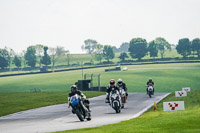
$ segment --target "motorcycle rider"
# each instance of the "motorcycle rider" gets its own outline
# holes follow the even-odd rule
[[[148,80],[146,84],[147,86],[147,88],[146,91],[148,95],[148,86],[152,86],[153,88],[153,95],[154,93],[154,83],[152,79],[153,78],[149,78],[149,82]]]
[[[68,102],[69,106],[71,106],[70,102],[69,102],[71,97],[75,95],[76,94],[80,96],[81,98],[80,103],[82,108],[85,110],[86,118],[90,116],[90,112],[91,112],[89,105],[90,104],[89,100],[87,100],[85,95],[80,91],[78,90],[76,85],[72,85],[71,87],[71,91],[68,95]],[[73,109],[72,108],[72,113],[75,113]]]
[[[105,102],[107,103],[111,102],[109,101],[110,95],[110,91],[111,93],[112,89],[120,91],[118,90],[120,89],[116,86],[115,81],[114,79],[111,79],[106,91],[106,96],[107,94]]]
[[[126,84],[121,80],[123,79],[118,79],[117,83],[117,87],[119,88],[122,87],[122,90],[123,88],[126,93],[126,97],[128,97],[127,89]]]

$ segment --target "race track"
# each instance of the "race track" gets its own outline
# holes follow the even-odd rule
[[[104,102],[105,98],[105,95],[96,97],[90,99],[92,112],[92,120],[88,121],[80,122],[77,116],[71,113],[71,108],[68,108],[68,104],[63,104],[50,106],[34,109],[13,114],[1,117],[0,118],[0,133],[35,133],[50,132],[68,130],[73,129],[93,127],[119,122],[124,120],[128,120],[136,117],[140,115],[152,106],[154,102],[158,102],[170,93],[157,93],[150,99],[147,94],[141,93],[130,93],[126,104],[125,105],[125,109],[122,109],[121,113],[117,114],[115,112],[109,105]]]

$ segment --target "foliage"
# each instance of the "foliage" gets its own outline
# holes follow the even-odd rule
[[[165,50],[167,49],[171,50],[171,46],[165,39],[161,37],[157,37],[155,40],[155,43],[158,47],[159,52],[160,50],[161,58],[165,57],[164,56]]]
[[[119,52],[117,47],[116,46],[112,46],[112,48],[115,53],[118,52]]]
[[[56,55],[59,56],[64,56],[66,53],[67,51],[63,48],[65,47],[59,46],[57,46],[56,49]]]
[[[43,51],[44,45],[38,44],[35,46],[36,54],[36,55],[39,59],[39,64],[41,68],[41,66],[42,53]]]
[[[96,49],[94,53],[94,56],[97,61],[100,61],[100,64],[103,58],[103,45],[99,44],[98,44]]]
[[[98,44],[96,40],[90,39],[88,39],[84,41],[84,45],[82,45],[82,50],[86,50],[88,54],[92,54],[95,50],[97,46],[97,44]]]
[[[29,46],[27,49],[26,54],[25,52],[25,57],[26,63],[29,65],[27,66],[35,67],[36,63],[36,51],[34,46]]]
[[[128,42],[124,42],[126,43],[122,43],[120,46],[119,50],[117,51],[122,52],[128,52],[129,44]]]
[[[142,60],[140,59],[143,58],[147,53],[147,43],[145,39],[139,38],[134,38],[130,41],[129,48],[130,49],[128,49],[132,58],[138,58],[138,60]]]
[[[124,52],[128,52],[129,44],[128,42],[125,42],[121,44],[119,48],[115,47],[117,46],[112,46],[113,49],[115,53],[122,52],[120,53]]]
[[[47,53],[48,47],[44,47],[44,55],[41,60],[41,63],[45,65],[46,65],[46,66],[51,64],[51,59],[49,55]]]
[[[55,65],[56,62],[58,58],[57,57],[56,52],[56,48],[49,48],[49,52],[51,59],[52,65],[52,69],[54,69]]]
[[[103,49],[103,56],[109,63],[109,60],[114,58],[115,55],[113,50],[111,46],[109,45],[105,45]]]
[[[155,42],[156,41],[153,41],[149,42],[148,52],[149,50],[150,53],[150,57],[157,57],[158,55],[158,48]]]
[[[120,53],[120,56],[117,58],[120,58],[122,62],[123,60],[124,62],[125,58],[128,58],[128,56],[126,52]]]
[[[180,39],[176,48],[178,53],[182,55],[184,57],[186,57],[191,54],[191,44],[188,38],[182,38],[184,39]]]
[[[195,52],[196,52],[196,56],[197,54],[200,59],[200,39],[198,38],[196,38],[192,40],[191,47],[194,53]]]
[[[3,69],[9,65],[10,58],[9,53],[6,49],[0,49],[0,65],[1,69]]]
[[[21,67],[22,60],[21,59],[19,56],[15,55],[13,62],[14,62],[15,66],[19,67],[17,68]]]

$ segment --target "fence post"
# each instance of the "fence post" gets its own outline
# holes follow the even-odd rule
[[[100,73],[98,76],[98,86],[100,92]]]

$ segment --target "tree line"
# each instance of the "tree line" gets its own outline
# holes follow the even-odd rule
[[[141,60],[144,56],[148,55],[153,58],[158,57],[158,53],[160,53],[161,58],[164,58],[164,54],[167,49],[171,50],[172,48],[172,44],[169,44],[167,40],[161,37],[159,37],[154,40],[147,42],[146,39],[142,38],[134,38],[129,42],[122,43],[120,47],[116,48],[115,46],[99,44],[96,40],[92,39],[89,39],[85,40],[83,45],[81,46],[82,50],[86,51],[87,53],[92,55],[100,64],[104,58],[108,62],[110,62],[115,56],[115,52],[120,52],[120,56],[117,58],[120,58],[122,62],[127,58],[129,58],[129,56],[133,59]],[[55,48],[49,48],[46,46],[40,44],[33,46],[29,46],[26,51],[24,51],[19,55],[15,54],[14,50],[8,48],[0,49],[0,68],[3,69],[7,67],[11,68],[11,64],[15,64],[15,66],[19,68],[23,66],[22,65],[23,63],[24,67],[27,65],[33,68],[35,67],[37,62],[39,62],[39,66],[41,67],[43,63],[43,65],[47,66],[51,64],[52,65],[52,69],[54,69],[56,63],[60,57],[66,55],[67,65],[71,64],[70,63],[70,54],[69,50],[65,50],[64,47],[58,46]],[[191,41],[187,38],[181,38],[183,39],[179,39],[177,46],[176,44],[176,49],[178,53],[182,55],[184,58],[190,55],[197,55],[199,59],[200,57],[200,39],[196,38]]]
[[[27,66],[33,68],[35,67],[37,62],[39,62],[39,67],[42,67],[42,63],[45,66],[47,66],[51,64],[53,69],[54,69],[55,64],[58,60],[58,58],[64,55],[68,55],[69,53],[69,51],[64,49],[64,47],[58,46],[55,48],[49,48],[46,46],[39,44],[36,45],[28,47],[26,51],[23,51],[19,54],[21,55],[16,54],[12,49],[8,48],[0,49],[0,68],[3,69],[9,66],[10,69],[12,64],[14,64],[18,68],[22,67],[22,63],[24,67]]]
[[[164,54],[166,50],[171,50],[174,45],[170,44],[169,43],[166,39],[161,37],[157,37],[156,39],[151,41],[147,43],[146,39],[140,38],[134,38],[128,43],[122,43],[122,44],[118,50],[115,46],[105,45],[98,44],[96,40],[92,40],[92,39],[85,40],[85,44],[83,46],[82,44],[82,49],[86,51],[88,54],[92,54],[96,59],[96,60],[101,62],[102,59],[106,59],[108,61],[114,58],[115,54],[113,53],[117,52],[121,52],[119,58],[123,61],[130,56],[133,59],[141,60],[144,56],[149,55],[153,58],[158,57],[158,53],[160,53],[162,59],[164,58]],[[200,57],[200,39],[196,38],[191,41],[187,38],[181,38],[183,39],[179,39],[177,46],[176,44],[176,49],[178,53],[182,55],[184,58],[190,55],[197,55],[199,59]]]

